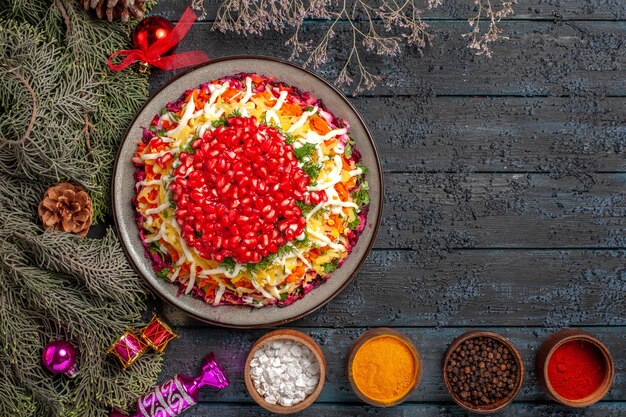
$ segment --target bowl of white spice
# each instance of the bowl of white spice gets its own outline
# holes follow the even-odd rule
[[[324,355],[318,344],[307,335],[299,331],[288,329],[282,329],[268,333],[256,341],[252,347],[247,357],[244,372],[245,383],[248,391],[254,400],[262,407],[272,412],[282,414],[289,414],[301,411],[308,407],[317,399],[325,383],[326,365]]]

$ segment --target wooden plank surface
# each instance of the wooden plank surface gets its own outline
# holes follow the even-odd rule
[[[515,14],[506,19],[511,20],[623,20],[626,16],[626,4],[618,0],[568,0],[564,1],[552,0],[518,0],[514,6]],[[442,6],[431,10],[425,9],[423,15],[424,20],[441,19],[459,19],[463,20],[473,17],[476,13],[473,3],[466,0],[446,0]],[[152,13],[174,20],[181,16],[188,3],[182,2],[172,2],[162,1],[155,6]],[[199,20],[208,21],[214,20],[222,0],[205,0],[203,4],[207,13]],[[502,1],[492,1],[494,7],[499,7]],[[369,4],[376,4],[375,0],[368,0]],[[342,5],[344,2],[335,2]]]
[[[354,281],[332,301],[318,311],[292,324],[309,327],[410,326],[545,326],[550,328],[586,325],[626,325],[626,251],[549,250],[464,250],[448,252],[374,250]],[[169,322],[179,326],[203,326],[173,308],[164,306],[163,314]]]
[[[626,212],[626,174],[585,174],[581,176],[563,176],[559,178],[537,174],[475,174],[462,172],[442,174],[386,174],[385,179],[385,205],[382,225],[376,248],[414,248],[420,250],[467,247],[472,248],[494,248],[515,247],[519,248],[626,247],[626,223],[624,219]]]
[[[257,338],[264,334],[263,330],[248,331],[219,329],[193,329],[185,328],[180,330],[182,337],[170,343],[167,353],[168,358],[161,376],[162,381],[179,372],[195,372],[202,357],[211,351],[215,352],[226,368],[232,386],[217,393],[207,390],[201,393],[201,402],[253,402],[246,390],[243,379],[243,370],[247,352]],[[454,338],[468,330],[467,328],[403,328],[403,332],[414,341],[423,358],[422,379],[420,387],[408,400],[415,402],[449,402],[450,398],[443,384],[441,374],[441,364],[448,345]],[[347,353],[352,343],[367,329],[361,328],[345,329],[303,329],[322,347],[327,363],[327,373],[326,384],[318,400],[322,402],[359,403],[358,399],[350,388],[346,372]],[[526,373],[524,385],[516,401],[545,401],[547,397],[539,390],[534,373],[534,359],[536,351],[550,333],[548,329],[534,328],[492,328],[497,332],[507,336],[522,354]],[[613,386],[605,400],[625,399],[626,391],[626,377],[621,371],[626,370],[626,345],[622,342],[623,335],[619,329],[611,327],[596,327],[591,332],[605,342],[613,354],[616,362],[617,375]]]
[[[626,98],[609,98],[584,96],[562,97],[496,97],[486,99],[482,97],[440,97],[427,95],[423,96],[377,97],[358,97],[351,100],[367,122],[378,148],[385,171],[401,172],[464,171],[532,172],[563,173],[626,172]]]
[[[304,417],[344,417],[348,416],[359,417],[369,416],[386,417],[467,417],[471,415],[459,407],[445,404],[405,404],[395,407],[379,409],[360,405],[352,405],[315,404],[297,415]],[[512,417],[622,417],[626,411],[626,404],[617,402],[615,403],[601,403],[589,408],[576,410],[552,404],[531,404],[515,403],[500,413],[493,415]],[[244,416],[249,417],[274,415],[255,405],[213,404],[204,403],[186,412],[185,417],[215,416],[224,417],[239,417]]]
[[[392,59],[364,53],[369,69],[386,77],[374,90],[350,98],[370,127],[379,150],[385,175],[385,214],[376,247],[353,283],[332,302],[290,326],[307,332],[320,343],[328,361],[328,382],[318,402],[300,414],[304,416],[392,416],[461,417],[469,414],[452,404],[441,383],[440,365],[445,350],[454,337],[471,327],[490,328],[510,338],[522,353],[529,374],[517,402],[498,415],[510,417],[614,417],[626,415],[626,113],[626,2],[619,0],[519,0],[515,15],[500,24],[509,40],[494,44],[493,58],[476,57],[462,37],[475,10],[468,0],[449,0],[443,7],[424,15],[435,37],[422,54],[408,47]],[[537,387],[532,364],[536,350],[549,333],[566,326],[583,327],[605,340],[617,361],[617,380],[605,401],[580,411],[550,403]],[[203,391],[200,404],[187,412],[189,416],[266,416],[247,394],[242,381],[243,360],[251,344],[268,330],[233,330],[208,327],[163,304],[158,310],[181,336],[168,346],[161,381],[181,372],[194,373],[202,356],[214,349],[227,366],[233,385],[221,393]],[[387,409],[365,407],[351,392],[344,369],[348,347],[367,327],[394,326],[407,333],[417,344],[424,358],[423,383],[407,404]],[[210,31],[220,0],[205,0],[208,14],[194,26],[177,51],[202,49],[210,56],[261,54],[287,59],[291,52],[284,44],[290,34],[271,33],[247,38]],[[328,53],[334,59],[316,71],[328,80],[334,79],[347,50],[340,40],[351,39],[345,24],[339,24],[335,42]],[[188,3],[161,0],[153,12],[176,21]],[[182,71],[152,71],[151,92]],[[329,22],[307,21],[304,36],[317,40]]]
[[[364,52],[363,56],[371,72],[382,75],[384,79],[375,89],[362,93],[366,95],[439,95],[539,96],[554,95],[626,96],[626,78],[623,71],[626,66],[626,48],[622,47],[626,33],[626,26],[621,22],[574,22],[560,23],[533,21],[502,22],[503,36],[509,37],[509,41],[493,43],[493,58],[477,57],[467,46],[467,40],[461,36],[468,31],[465,23],[458,21],[431,21],[431,29],[435,37],[432,46],[426,48],[422,54],[410,48],[403,51],[400,58],[391,59]],[[178,51],[202,49],[211,57],[234,55],[267,55],[288,60],[290,52],[285,45],[288,35],[271,32],[261,38],[254,36],[246,38],[235,35],[212,32],[209,23],[198,23],[192,27]],[[349,50],[339,40],[353,39],[346,24],[340,24],[335,28],[337,41],[329,47],[329,56],[333,56],[333,62],[322,65],[316,72],[333,81],[341,68],[334,63],[344,61]],[[304,25],[302,32],[303,37],[319,38],[324,32],[326,23]],[[150,85],[155,89],[180,70],[164,74],[156,71]],[[353,89],[345,88],[346,93],[351,93]]]

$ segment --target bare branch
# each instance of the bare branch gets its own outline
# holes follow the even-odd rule
[[[376,6],[367,0],[286,0],[226,0],[221,3],[213,29],[245,35],[262,35],[265,31],[274,30],[282,33],[286,30],[294,30],[293,34],[286,43],[292,50],[291,59],[304,55],[304,65],[318,68],[329,60],[328,53],[335,36],[343,30],[338,24],[347,25],[347,37],[352,36],[352,45],[347,57],[334,82],[339,85],[352,85],[356,82],[354,93],[373,88],[382,78],[369,72],[361,56],[364,52],[370,52],[383,56],[397,56],[404,44],[423,48],[431,43],[432,38],[427,25],[421,18],[423,11],[441,6],[444,0],[427,0],[423,7],[415,0],[381,0]],[[477,15],[468,21],[473,31],[463,36],[470,38],[469,47],[475,49],[477,54],[491,55],[490,44],[498,39],[504,39],[497,24],[503,18],[513,13],[512,6],[517,0],[504,1],[498,9],[494,8],[489,0],[465,0],[478,6]],[[306,17],[329,20],[329,26],[318,40],[304,39],[303,24]],[[488,30],[483,34],[480,29],[480,19],[488,19]],[[350,75],[352,66],[359,75],[355,78]],[[349,42],[341,38],[342,45]],[[195,5],[202,0],[194,0]]]
[[[2,149],[8,145],[19,146],[24,144],[30,137],[31,132],[35,124],[37,112],[37,97],[35,92],[28,80],[19,72],[17,68],[12,68],[7,66],[8,70],[7,73],[12,75],[14,77],[24,86],[31,96],[32,102],[32,110],[30,120],[21,138],[17,140],[8,140],[0,144],[0,149]]]

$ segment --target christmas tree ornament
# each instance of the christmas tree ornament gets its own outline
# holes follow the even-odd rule
[[[230,384],[216,359],[214,353],[210,353],[203,359],[201,372],[199,376],[195,377],[180,374],[153,389],[140,397],[137,403],[135,412],[130,416],[118,410],[112,411],[109,417],[171,417],[178,416],[184,411],[197,403],[200,389],[205,386],[220,389],[226,388]]]
[[[180,68],[196,65],[206,62],[208,58],[203,51],[191,51],[178,54],[171,54],[188,32],[196,18],[195,13],[188,7],[175,27],[165,18],[154,16],[146,19],[138,24],[133,35],[134,49],[117,51],[110,55],[108,61],[109,68],[115,71],[120,71],[137,61],[140,61],[140,71],[146,71],[152,66],[165,70]],[[119,64],[113,64],[112,59],[118,55],[124,57]]]
[[[139,329],[139,333],[143,341],[157,352],[162,353],[169,342],[177,336],[166,323],[159,319],[157,315],[153,315],[151,321],[143,328]]]
[[[107,352],[111,353],[119,359],[125,370],[144,354],[148,347],[142,342],[134,329],[126,332],[118,339],[113,344]]]
[[[123,22],[127,22],[131,16],[137,19],[141,19],[145,13],[144,6],[145,0],[82,0],[83,8],[88,11],[92,11],[98,19],[102,19],[106,18],[109,22],[120,19]]]
[[[164,38],[169,35],[174,28],[174,26],[169,20],[159,16],[151,16],[141,21],[136,27],[132,35],[133,42],[133,46],[136,50],[145,51],[157,41]],[[148,73],[151,65],[144,61],[139,62],[139,73]],[[167,55],[173,53],[176,48],[176,44],[169,50],[162,55]]]
[[[53,374],[64,374],[71,378],[75,378],[78,374],[76,363],[77,356],[75,348],[68,342],[64,340],[56,340],[47,344],[44,348],[42,354],[42,362],[44,367]]]
[[[65,182],[48,188],[38,208],[38,215],[42,222],[45,229],[52,229],[72,233],[84,237],[87,235],[92,222],[92,217],[93,211],[91,198],[81,187]]]
[[[168,19],[158,16],[150,16],[138,23],[132,35],[133,44],[133,48],[145,51],[157,41],[164,38],[171,33],[175,26]],[[167,54],[175,50],[176,46],[175,46],[164,54]]]

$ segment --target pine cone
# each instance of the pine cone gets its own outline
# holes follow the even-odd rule
[[[80,187],[65,182],[48,188],[38,209],[38,214],[45,228],[49,229],[53,228],[61,231],[73,233],[83,237],[86,236],[92,221],[92,215],[93,211],[91,197]]]
[[[88,11],[94,11],[98,19],[102,19],[107,18],[109,22],[119,19],[123,22],[127,22],[131,15],[140,20],[144,15],[145,12],[144,7],[145,0],[82,0],[84,9]]]

